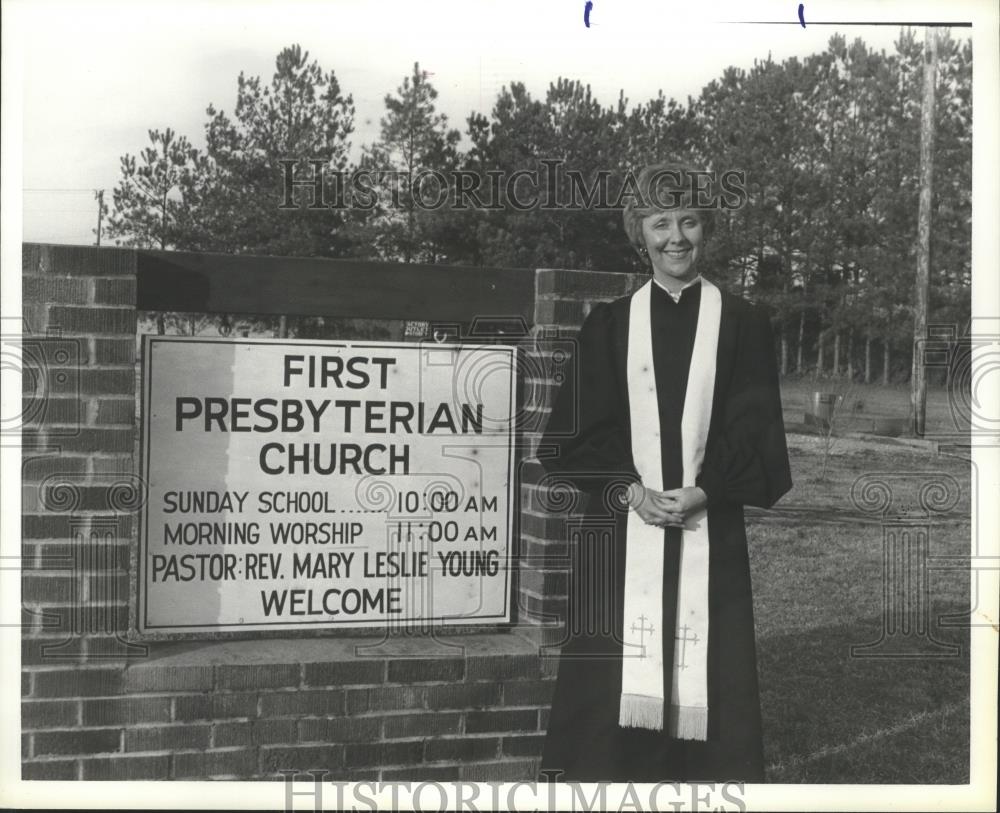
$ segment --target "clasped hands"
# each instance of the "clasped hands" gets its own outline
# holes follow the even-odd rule
[[[627,499],[630,506],[646,524],[661,527],[683,527],[690,516],[705,508],[707,504],[707,494],[698,486],[660,491],[646,487],[636,482],[629,486]]]

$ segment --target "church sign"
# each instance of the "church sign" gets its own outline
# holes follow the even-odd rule
[[[516,354],[512,347],[378,342],[351,343],[285,340],[147,336],[143,337],[142,466],[149,493],[142,507],[135,586],[136,630],[141,635],[395,626],[496,624],[509,621]]]

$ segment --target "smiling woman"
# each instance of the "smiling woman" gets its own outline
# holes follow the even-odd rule
[[[642,232],[644,243],[642,253],[651,260],[656,281],[669,290],[676,290],[697,278],[704,237],[704,228],[699,211],[684,208],[674,211],[655,212],[642,219]]]
[[[624,208],[625,230],[634,248],[649,261],[652,279],[632,295],[594,307],[580,331],[575,361],[557,396],[541,447],[556,449],[556,456],[539,459],[548,472],[588,493],[587,520],[613,532],[579,546],[570,583],[569,641],[562,652],[542,765],[546,778],[583,781],[760,781],[764,774],[748,552],[743,517],[743,505],[770,506],[791,487],[770,321],[765,314],[703,278],[705,248],[714,226],[707,172],[677,164],[655,164],[639,174],[640,199]]]
[[[632,245],[641,256],[650,258],[656,280],[670,289],[684,284],[697,276],[705,247],[714,230],[715,207],[726,204],[716,191],[712,173],[680,163],[662,163],[646,166],[638,175],[639,200],[626,206],[624,213],[625,231]],[[723,182],[722,191],[728,189]]]

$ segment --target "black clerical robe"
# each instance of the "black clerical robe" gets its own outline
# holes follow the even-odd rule
[[[585,781],[763,781],[762,741],[749,564],[742,505],[769,507],[791,487],[771,326],[765,313],[723,290],[713,405],[702,470],[696,482],[708,495],[709,555],[708,741],[673,740],[666,732],[620,727],[618,721],[622,676],[622,643],[627,511],[614,496],[624,483],[639,479],[632,459],[626,369],[630,296],[594,308],[584,323],[571,369],[558,394],[538,454],[550,482],[569,481],[584,494],[577,544],[572,547],[566,643],[563,647],[542,762],[542,779]],[[677,303],[654,282],[651,293],[651,329],[659,411],[664,489],[682,486],[681,422],[701,295],[701,285],[686,287]],[[669,701],[679,566],[680,528],[664,530],[663,619],[664,695]]]

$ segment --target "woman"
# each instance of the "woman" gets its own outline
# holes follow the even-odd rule
[[[654,164],[639,173],[639,198],[624,207],[625,230],[632,245],[649,264],[652,278],[633,295],[593,307],[581,330],[574,364],[558,395],[538,452],[550,486],[569,481],[587,496],[570,585],[569,618],[542,763],[545,779],[585,781],[763,781],[763,761],[750,576],[742,505],[769,507],[791,487],[770,321],[758,308],[723,291],[701,276],[714,221],[712,209],[695,208],[698,170],[680,164]]]

